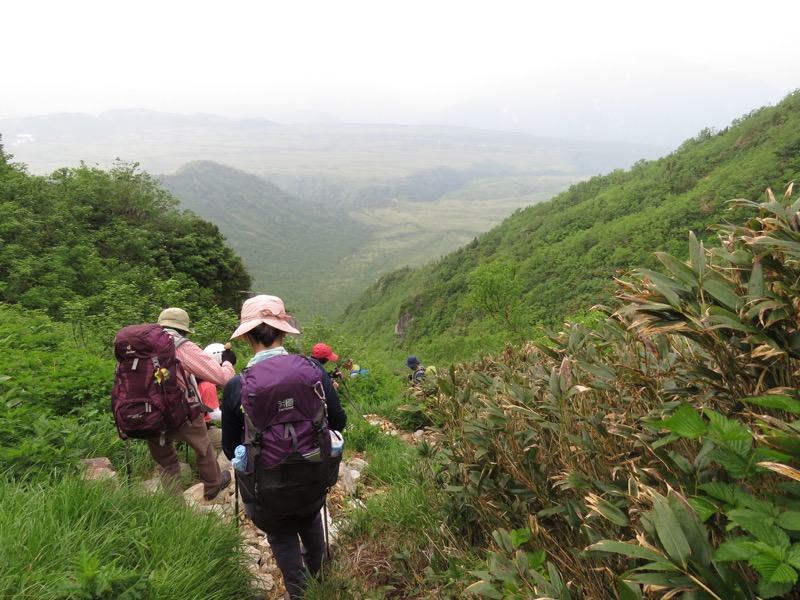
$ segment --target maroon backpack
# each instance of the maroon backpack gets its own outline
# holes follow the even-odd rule
[[[280,355],[260,361],[241,372],[241,403],[245,418],[245,444],[248,449],[248,473],[241,476],[243,497],[258,504],[267,512],[276,516],[286,515],[322,500],[327,492],[337,481],[341,454],[332,456],[331,441],[327,418],[327,411],[320,367],[304,355]]]
[[[165,443],[163,435],[200,415],[201,405],[181,364],[176,355],[176,349],[186,338],[176,338],[165,332],[162,326],[157,324],[143,324],[124,327],[117,333],[114,342],[114,350],[117,361],[111,403],[116,424],[121,438],[148,438],[161,437],[161,444]]]

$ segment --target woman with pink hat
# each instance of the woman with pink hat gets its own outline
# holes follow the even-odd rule
[[[313,576],[321,571],[326,545],[320,511],[325,502],[325,495],[292,509],[290,514],[275,515],[259,503],[253,503],[248,486],[254,476],[237,473],[246,509],[254,524],[265,532],[277,564],[283,575],[287,598],[299,598],[306,588],[309,575]],[[239,327],[233,332],[231,339],[244,339],[255,355],[248,361],[247,369],[260,362],[288,354],[283,345],[286,334],[300,334],[285,310],[283,301],[276,296],[260,295],[249,299],[243,304]],[[222,403],[222,445],[225,456],[234,460],[236,450],[245,440],[245,415],[242,408],[242,374],[231,379],[224,389]],[[345,428],[347,418],[330,377],[318,361],[311,359],[320,372],[329,429],[341,431]]]

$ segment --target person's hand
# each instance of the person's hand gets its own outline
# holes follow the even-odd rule
[[[230,349],[230,344],[226,344],[225,350],[221,354],[221,358],[223,362],[227,361],[231,363],[231,365],[235,365],[237,360],[235,353]]]

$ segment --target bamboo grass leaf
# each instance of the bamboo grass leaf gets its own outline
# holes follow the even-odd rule
[[[591,545],[584,550],[589,553],[619,554],[633,558],[637,558],[656,562],[660,562],[664,560],[665,556],[654,550],[632,543],[613,540],[603,540]]]
[[[625,526],[629,525],[629,521],[627,515],[617,507],[603,498],[593,494],[588,494],[586,498],[587,504],[591,507],[591,511],[603,517],[609,521],[619,526]]]
[[[742,401],[764,407],[783,410],[800,416],[800,401],[787,395],[775,394],[744,398]]]
[[[620,577],[617,578],[618,594],[618,600],[642,600],[642,592],[639,586],[625,581]]]
[[[657,291],[664,296],[667,302],[674,307],[679,307],[681,304],[680,299],[674,288],[678,287],[678,284],[673,280],[659,273],[645,269],[636,271],[636,273],[652,281],[657,287]]]
[[[656,533],[670,560],[685,568],[692,550],[678,519],[665,498],[653,490],[649,492],[653,499],[654,508],[652,518]]]
[[[740,299],[734,288],[733,284],[719,277],[707,277],[702,284],[702,289],[709,293],[714,299],[725,307],[731,310],[735,310]]]
[[[685,286],[692,287],[697,286],[699,282],[696,273],[686,263],[675,257],[667,253],[661,252],[656,252],[655,255],[664,265],[675,278],[679,282]]]
[[[694,232],[690,231],[689,234],[689,240],[690,262],[699,280],[702,280],[706,267],[705,254],[702,242],[698,240]]]
[[[489,581],[482,580],[468,586],[464,591],[464,594],[474,594],[488,598],[501,600],[504,596],[503,594],[495,589]]]
[[[754,260],[752,269],[748,283],[748,294],[752,299],[761,298],[764,294],[764,275],[762,262],[760,258],[753,259]]]
[[[673,492],[668,499],[668,503],[672,509],[689,543],[693,564],[706,567],[710,565],[713,549],[709,541],[708,531],[703,525],[700,519],[687,500],[677,492]]]
[[[711,329],[725,328],[748,333],[757,333],[757,329],[742,322],[741,318],[737,314],[718,306],[711,306],[707,312],[711,317],[710,321],[712,325]]]
[[[635,573],[625,577],[626,581],[646,585],[670,588],[692,588],[696,587],[695,581],[686,575],[676,573],[674,574],[654,572],[648,573]]]

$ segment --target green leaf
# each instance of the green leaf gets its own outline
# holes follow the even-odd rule
[[[707,432],[707,427],[700,414],[695,410],[687,406],[682,406],[669,417],[660,421],[652,421],[653,424],[659,427],[676,433],[686,438],[695,439],[703,435]]]
[[[716,505],[700,497],[692,497],[687,500],[695,511],[702,522],[704,522],[716,514],[718,509]]]
[[[790,548],[790,540],[787,534],[783,530],[772,524],[772,520],[767,514],[752,514],[753,511],[730,510],[726,514],[728,518],[745,531],[749,533],[759,540],[775,548],[786,549]]]
[[[618,593],[618,600],[642,600],[642,592],[639,586],[631,583],[625,582],[622,578],[618,577],[617,579]]]
[[[748,560],[748,564],[758,571],[765,582],[770,583],[788,583],[795,584],[798,578],[797,572],[792,566],[773,557],[762,554],[759,554],[752,557]]]
[[[690,546],[684,532],[681,527],[678,519],[663,496],[653,491],[652,493],[654,508],[652,519],[657,535],[669,558],[675,563],[685,567],[691,552]]]
[[[483,580],[469,586],[464,590],[464,594],[474,594],[488,598],[502,600],[503,594],[495,589],[490,582]]]
[[[710,482],[712,483],[702,484],[699,487],[709,495],[730,505],[734,505],[745,493],[739,485],[720,482]]]
[[[637,544],[612,540],[602,540],[586,548],[586,552],[591,553],[602,553],[619,554],[630,557],[648,560],[656,562],[663,560],[663,555],[649,548],[644,547]]]
[[[790,564],[797,569],[800,569],[800,543],[794,543],[786,553],[786,561]]]
[[[800,531],[800,511],[795,511],[787,510],[780,514],[777,519],[777,525],[784,529],[795,531]]]
[[[698,285],[698,278],[694,271],[684,262],[667,253],[661,252],[655,252],[656,256],[679,282],[687,286],[692,287]]]
[[[725,307],[732,310],[736,309],[739,298],[731,284],[719,276],[713,278],[709,277],[702,282],[702,289],[709,293],[715,300]]]
[[[516,529],[511,531],[510,535],[511,541],[515,549],[527,542],[531,539],[531,534],[530,530],[526,528]]]
[[[702,277],[705,272],[706,266],[705,255],[703,245],[697,238],[694,232],[690,231],[689,234],[689,240],[690,262],[699,279],[702,279]]]
[[[764,285],[763,266],[760,258],[754,258],[751,274],[748,283],[748,294],[752,299],[764,297]]]
[[[722,543],[716,550],[713,555],[715,560],[722,561],[745,561],[759,552],[752,548],[752,543],[748,542],[742,542],[748,538],[735,538],[737,539],[728,540]]]
[[[800,415],[800,401],[790,396],[777,394],[775,395],[768,395],[752,397],[742,399],[746,402],[769,408],[783,410],[795,414]]]
[[[619,526],[627,526],[629,522],[627,515],[613,504],[602,498],[595,496],[590,504],[593,511],[599,514],[611,522]]]

